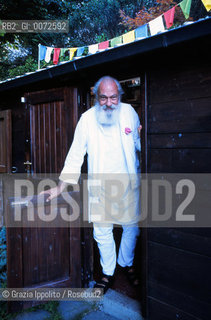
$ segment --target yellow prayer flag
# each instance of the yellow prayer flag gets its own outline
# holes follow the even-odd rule
[[[72,60],[74,56],[75,51],[77,50],[77,46],[76,48],[69,48],[69,60]]]
[[[123,42],[124,44],[129,43],[135,41],[135,32],[134,30],[129,32],[128,32],[124,34],[123,35]]]
[[[203,3],[207,11],[210,11],[211,9],[211,0],[202,0]]]

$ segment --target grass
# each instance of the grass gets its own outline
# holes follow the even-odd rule
[[[30,308],[29,308],[17,313],[8,313],[7,310],[7,302],[5,301],[1,301],[0,304],[0,320],[9,320],[13,319],[18,315],[23,313],[27,313],[34,312],[38,310],[44,310],[49,312],[51,314],[44,319],[47,320],[62,320],[62,318],[61,314],[57,310],[59,303],[58,301],[50,301],[45,304],[40,305]]]

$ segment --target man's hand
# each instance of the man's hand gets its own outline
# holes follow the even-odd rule
[[[66,187],[68,185],[64,182],[60,182],[58,186],[54,188],[49,189],[45,191],[43,191],[39,194],[41,195],[46,194],[50,196],[46,199],[46,202],[48,202],[57,197],[61,194]]]
[[[142,128],[142,126],[141,124],[138,128],[138,130],[139,136],[140,136]]]

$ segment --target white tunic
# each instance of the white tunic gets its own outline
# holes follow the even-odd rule
[[[65,161],[65,164],[60,176],[60,180],[70,183],[77,183],[81,170],[81,168],[86,151],[88,155],[88,173],[92,175],[89,186],[93,185],[93,178],[100,181],[100,188],[92,187],[89,188],[89,209],[90,221],[119,223],[119,224],[136,222],[139,211],[139,190],[140,180],[137,174],[139,164],[136,151],[140,149],[140,140],[137,129],[140,124],[138,116],[134,109],[128,104],[121,103],[120,112],[119,124],[114,126],[108,127],[99,125],[96,118],[95,107],[91,108],[82,115],[77,125],[75,132],[74,139]],[[125,134],[125,128],[130,128],[131,133]]]
[[[119,124],[115,124],[117,125],[110,126],[106,126],[100,125],[99,128],[99,138],[101,141],[101,145],[104,150],[104,152],[107,156],[102,159],[103,161],[104,173],[128,173],[128,170],[125,156],[124,151],[122,144]]]

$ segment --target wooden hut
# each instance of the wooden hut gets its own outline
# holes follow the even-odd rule
[[[141,156],[142,173],[211,173],[211,70],[209,50],[211,29],[211,19],[207,18],[200,21],[105,51],[27,75],[0,83],[1,98],[0,103],[0,173],[18,172],[43,173],[59,172],[62,168],[65,157],[72,140],[75,127],[80,115],[91,106],[91,87],[100,76],[107,74],[115,77],[120,80],[126,93],[122,100],[132,104],[139,114],[143,128],[141,138],[142,149]],[[210,253],[211,237],[209,228],[150,228],[143,229],[141,238],[140,269],[142,279],[141,298],[143,316],[150,320],[186,319],[191,320],[209,320],[211,316],[210,291],[211,279],[210,272],[211,268]],[[43,283],[58,287],[87,285],[93,275],[93,252],[90,240],[90,234],[76,228],[72,230],[58,230],[52,235],[51,231],[47,232],[12,229],[8,231],[8,279],[10,287],[38,286]],[[50,254],[47,246],[56,238],[57,242]],[[47,254],[51,268],[46,270],[46,258]],[[30,255],[33,247],[37,254]],[[35,249],[38,241],[40,249]],[[27,236],[28,242],[23,242]]]

